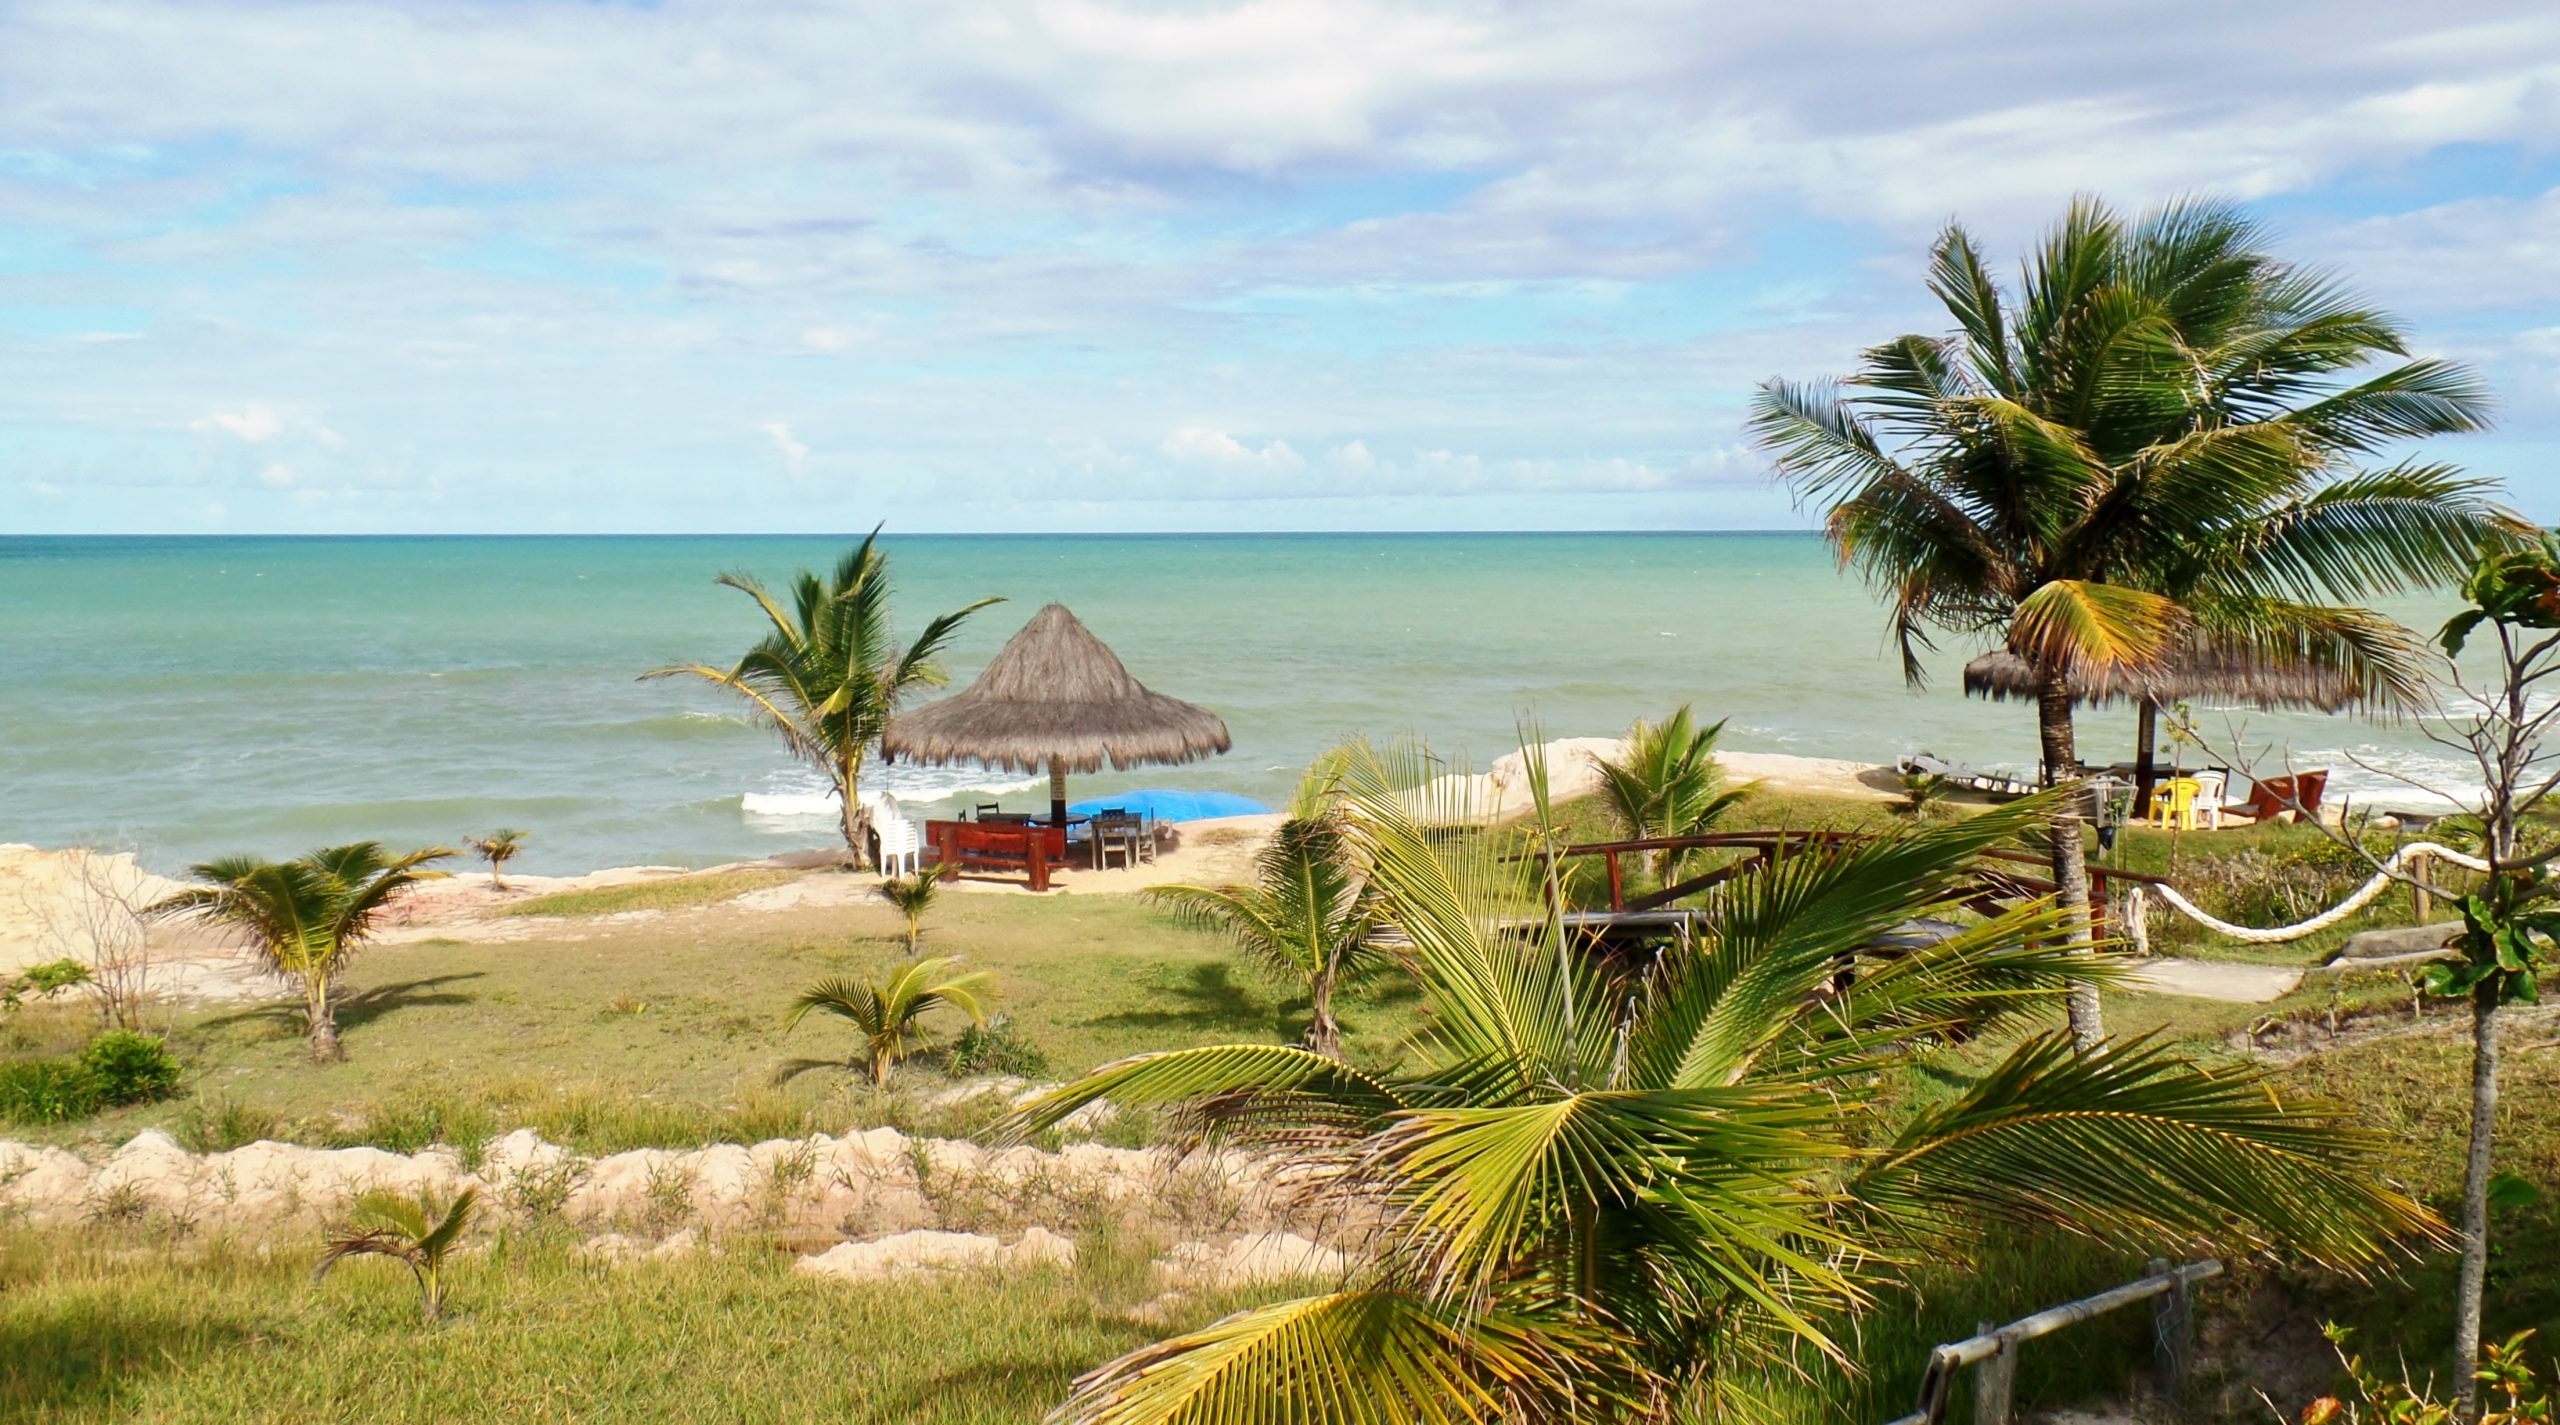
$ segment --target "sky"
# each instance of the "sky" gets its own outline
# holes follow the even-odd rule
[[[2005,263],[2078,192],[2132,209],[2191,192],[2248,202],[2288,256],[2330,268],[2409,323],[2420,351],[2472,363],[2499,393],[2498,428],[2426,450],[2506,481],[2526,513],[2560,520],[2560,6],[2533,3],[1725,4],[1248,0],[1244,3],[398,0],[0,0],[0,532],[179,532],[1060,531],[1805,527],[1742,427],[1756,383],[1845,373],[1861,348],[1907,330],[1938,331],[1919,276],[1933,235],[1960,219]]]

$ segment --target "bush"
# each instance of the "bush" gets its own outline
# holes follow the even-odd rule
[[[1015,1029],[1007,1016],[997,1016],[983,1025],[970,1025],[956,1037],[948,1054],[947,1071],[955,1077],[974,1077],[984,1075],[1005,1075],[1035,1079],[1048,1073],[1049,1064],[1044,1052]]]
[[[99,1095],[105,1104],[120,1105],[158,1100],[174,1093],[181,1075],[181,1067],[160,1038],[128,1030],[112,1030],[93,1038],[80,1060],[96,1080]]]
[[[23,1059],[0,1065],[0,1120],[29,1125],[55,1124],[86,1117],[103,1106],[96,1075],[77,1057]]]

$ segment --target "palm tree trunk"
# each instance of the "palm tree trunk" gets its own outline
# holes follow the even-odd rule
[[[2058,903],[2072,912],[2065,925],[2069,943],[2085,951],[2091,949],[2089,921],[2090,886],[2080,812],[2076,797],[2055,813],[2050,830],[2051,863]],[[2071,779],[2077,765],[2071,693],[2061,670],[2047,670],[2041,680],[2038,695],[2039,728],[2046,784],[2053,787]],[[2084,1051],[2098,1047],[2104,1038],[2102,1002],[2095,984],[2084,983],[2074,987],[2069,1000],[2069,1021],[2075,1045]]]
[[[2478,1385],[2472,1378],[2478,1363],[2483,1325],[2488,1242],[2488,1190],[2491,1173],[2500,1052],[2498,1016],[2500,983],[2494,975],[2473,989],[2474,1051],[2470,1131],[2464,1181],[2461,1230],[2462,1250],[2458,1274],[2454,1348],[2458,1419],[2472,1419]]]
[[[1310,983],[1310,1022],[1303,1038],[1304,1046],[1311,1051],[1331,1059],[1341,1060],[1340,1030],[1331,1008],[1333,977],[1329,972],[1314,976]]]
[[[2156,751],[2158,704],[2145,700],[2139,703],[2134,788],[2130,816],[2137,821],[2147,818],[2156,784]]]
[[[842,834],[858,869],[871,869],[876,863],[870,845],[870,816],[859,800],[858,788],[861,755],[857,752],[840,758],[834,770],[840,800]]]
[[[334,1007],[331,1002],[329,982],[325,979],[316,979],[307,983],[306,989],[308,1022],[311,1060],[315,1063],[343,1062],[345,1056],[334,1017]]]

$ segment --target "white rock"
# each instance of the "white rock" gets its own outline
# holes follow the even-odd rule
[[[1019,1269],[1045,1265],[1072,1265],[1075,1259],[1074,1243],[1044,1229],[1033,1228],[1011,1247],[994,1237],[977,1234],[927,1230],[902,1232],[873,1241],[842,1243],[824,1253],[804,1256],[793,1265],[796,1272],[845,1280],[881,1280],[918,1272]]]
[[[1176,1245],[1156,1266],[1169,1289],[1194,1291],[1228,1289],[1310,1279],[1337,1281],[1347,1274],[1349,1262],[1345,1254],[1294,1233],[1258,1231],[1222,1243],[1188,1242]]]

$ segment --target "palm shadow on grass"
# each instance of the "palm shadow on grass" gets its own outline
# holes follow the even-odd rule
[[[442,990],[445,985],[482,978],[486,972],[468,971],[384,984],[344,994],[335,1000],[335,1017],[341,1030],[359,1029],[393,1013],[408,1009],[475,1004],[477,996]],[[239,1026],[284,1024],[299,1033],[303,1025],[304,1007],[298,999],[274,1001],[202,1021],[205,1030],[218,1030]]]
[[[1154,986],[1152,992],[1166,1001],[1160,1007],[1121,1011],[1092,1017],[1082,1022],[1091,1027],[1210,1030],[1225,1029],[1243,1032],[1285,1031],[1293,1035],[1297,1028],[1289,1023],[1289,1006],[1270,1002],[1254,985],[1238,979],[1229,963],[1214,961],[1191,966],[1187,981]],[[1297,1002],[1303,1019],[1304,998]]]
[[[1077,1373],[1091,1363],[1074,1360],[1025,1356],[1013,1359],[985,1361],[937,1374],[921,1387],[906,1393],[895,1414],[884,1417],[902,1420],[972,1420],[1004,1418],[1023,1411],[1026,1396],[1045,1405],[1066,1398]]]
[[[0,1375],[0,1419],[50,1418],[54,1411],[85,1418],[90,1410],[112,1413],[133,1387],[155,1372],[184,1368],[190,1361],[245,1349],[257,1334],[240,1326],[164,1319],[164,1309],[151,1307],[129,1312],[122,1304],[108,1299],[86,1301],[77,1317],[66,1313],[0,1324],[0,1359],[11,1367]]]

